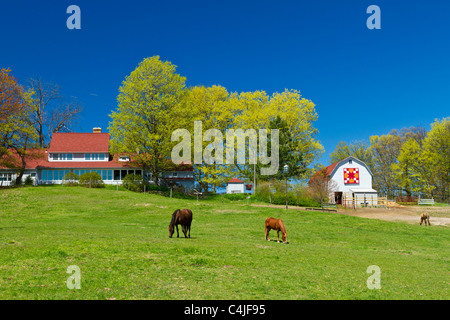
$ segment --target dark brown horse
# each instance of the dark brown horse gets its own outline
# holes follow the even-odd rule
[[[282,234],[282,239],[284,243],[287,243],[287,234],[285,226],[282,220],[281,219],[277,219],[270,217],[265,220],[265,239],[270,242],[269,233],[271,229],[273,229],[277,231],[277,242],[281,242],[279,240],[279,233],[281,230]]]
[[[182,230],[185,236],[185,238],[190,238],[190,233],[192,218],[192,211],[189,209],[176,209],[172,215],[172,218],[169,227],[169,236],[171,239],[174,232],[174,228],[176,227],[177,233],[177,238],[179,237],[179,233],[178,226],[180,223],[182,226]],[[186,235],[189,234],[189,236]]]

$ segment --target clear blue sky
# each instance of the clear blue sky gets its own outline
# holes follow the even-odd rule
[[[118,89],[126,75],[133,71],[142,59],[156,54],[178,66],[177,73],[187,77],[187,86],[220,84],[230,91],[243,91],[264,90],[269,94],[282,91],[286,88],[300,90],[303,96],[315,103],[319,119],[314,126],[320,130],[318,137],[326,151],[320,162],[327,165],[329,154],[339,141],[368,140],[370,135],[387,133],[390,129],[421,125],[427,128],[435,119],[450,116],[450,1],[440,0],[414,1],[389,0],[253,1],[244,0],[236,1],[113,1],[57,0],[53,1],[0,1],[0,67],[8,67],[23,85],[28,78],[36,76],[59,85],[64,96],[76,96],[85,108],[80,123],[80,131],[90,132],[95,125],[107,129],[111,110],[115,109]],[[67,7],[74,4],[81,8],[81,30],[70,30],[66,28]],[[367,7],[374,4],[381,8],[381,30],[370,30],[366,27]]]

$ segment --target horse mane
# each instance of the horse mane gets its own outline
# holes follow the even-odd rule
[[[286,233],[286,229],[284,223],[280,218],[279,221],[279,222],[281,230],[283,233]]]
[[[179,213],[180,209],[177,209],[173,212],[171,222],[170,221],[170,226],[173,226],[175,223],[176,218],[177,214],[178,211]]]

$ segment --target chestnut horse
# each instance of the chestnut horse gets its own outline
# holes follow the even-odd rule
[[[429,227],[430,225],[430,217],[428,213],[422,213],[420,217],[420,224],[421,226],[424,221],[426,227],[427,224],[427,222]]]
[[[182,226],[182,230],[185,236],[185,238],[190,238],[190,233],[192,218],[192,211],[189,209],[176,209],[172,215],[172,218],[169,227],[169,236],[171,239],[174,232],[174,228],[176,227],[177,233],[177,238],[179,237],[179,233],[178,226],[180,223]],[[187,236],[187,233],[189,233],[189,236]]]
[[[270,242],[269,233],[271,229],[273,229],[277,231],[277,242],[281,242],[279,240],[279,233],[281,230],[282,234],[282,239],[284,243],[287,243],[287,234],[285,226],[282,220],[280,219],[275,219],[271,217],[265,220],[265,239]]]

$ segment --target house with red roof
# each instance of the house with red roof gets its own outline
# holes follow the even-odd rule
[[[330,165],[316,172],[311,178],[308,183],[310,184],[321,175],[326,177],[335,182],[334,185],[336,186],[329,198],[332,203],[340,204],[348,206],[357,206],[378,205],[378,196],[377,191],[372,188],[373,175],[369,167],[362,161],[351,156]]]
[[[94,128],[92,133],[54,133],[51,140],[49,148],[45,150],[41,149],[31,150],[26,160],[26,166],[23,179],[30,175],[36,184],[62,184],[63,178],[67,173],[72,172],[79,176],[87,172],[98,172],[105,184],[116,184],[121,182],[127,174],[132,174],[141,175],[147,180],[152,180],[151,173],[143,170],[135,165],[129,155],[111,155],[109,152],[109,141],[110,137],[108,133],[102,133],[100,128]],[[188,165],[178,166],[177,171],[165,172],[160,178],[171,184],[183,185],[185,188],[189,189],[193,187],[194,181],[192,167]],[[0,185],[9,185],[15,177],[15,171],[4,167],[0,169]],[[18,157],[12,154],[11,161],[18,161]]]

